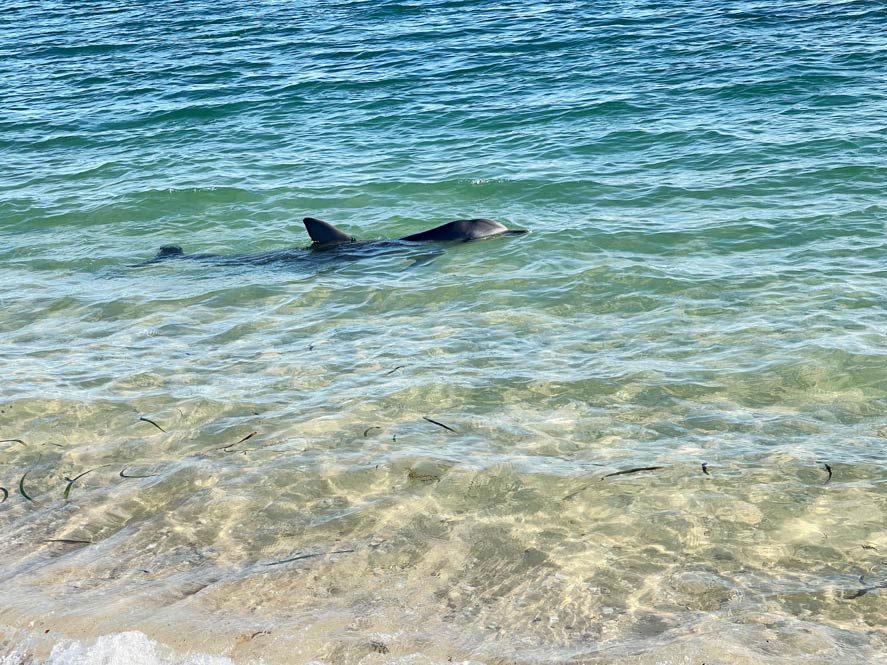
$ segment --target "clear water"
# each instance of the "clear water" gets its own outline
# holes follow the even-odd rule
[[[0,471],[8,497],[0,506],[0,655],[4,662],[529,663],[887,663],[887,415],[887,201],[887,5],[881,2],[567,2],[523,1],[195,2],[6,2],[0,15],[0,439]],[[306,252],[305,215],[323,218],[362,238],[400,237],[460,217],[486,216],[533,232],[529,236],[346,257]],[[296,247],[289,261],[264,265],[181,260],[134,268],[171,242],[190,252],[249,254]]]

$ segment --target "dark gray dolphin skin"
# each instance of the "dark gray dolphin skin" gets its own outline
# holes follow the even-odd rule
[[[355,238],[343,232],[327,222],[315,218],[305,217],[303,222],[310,237],[313,242],[322,245],[334,243],[351,242],[356,242]]]
[[[464,242],[498,236],[528,234],[529,230],[509,229],[499,222],[484,218],[456,220],[428,230],[397,239],[360,241],[330,224],[316,218],[306,217],[303,222],[312,241],[311,250],[334,250],[330,253],[345,258],[359,258],[347,249],[354,248],[361,255],[371,255],[375,252],[390,250],[414,242]],[[306,249],[288,249],[254,255],[185,254],[179,246],[168,245],[161,248],[154,258],[138,265],[147,265],[172,259],[183,258],[199,260],[213,260],[217,262],[262,264],[298,261],[306,256]]]
[[[530,232],[526,230],[510,230],[502,224],[490,219],[479,218],[456,220],[425,231],[399,238],[403,241],[468,241],[503,235],[522,235]],[[303,222],[310,237],[315,243],[323,245],[332,243],[355,242],[355,238],[324,221],[315,218],[305,217]]]

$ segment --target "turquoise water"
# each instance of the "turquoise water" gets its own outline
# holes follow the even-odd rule
[[[6,3],[0,13],[0,440],[0,531],[0,662],[401,663],[887,663],[887,415],[887,198],[887,6],[880,2],[278,2],[244,2],[236,8],[197,0],[189,3]],[[491,217],[529,235],[343,256],[307,251],[304,216],[324,218],[361,239],[395,238],[462,217]],[[258,254],[291,247],[290,260],[272,263],[176,260],[137,267],[169,243],[191,253]]]

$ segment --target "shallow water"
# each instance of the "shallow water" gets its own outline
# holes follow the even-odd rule
[[[887,462],[887,316],[884,178],[887,174],[886,7],[873,2],[549,3],[533,2],[248,2],[235,9],[204,3],[11,4],[0,15],[0,152],[0,368],[0,484],[10,495],[0,506],[0,662],[533,663],[887,663]],[[350,255],[310,252],[300,219],[320,216],[363,239],[400,237],[459,217],[487,216],[532,235]],[[292,247],[292,260],[274,264],[178,260],[137,267],[167,243],[191,253],[256,254]]]

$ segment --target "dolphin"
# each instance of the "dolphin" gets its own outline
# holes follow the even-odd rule
[[[502,235],[522,235],[530,232],[526,229],[509,229],[499,222],[490,219],[478,218],[456,220],[422,232],[402,237],[398,240],[411,242],[434,241],[460,241],[464,242]],[[355,238],[326,222],[312,217],[307,217],[302,220],[313,242],[322,245],[334,243],[355,242]]]
[[[347,254],[341,251],[350,248],[369,248],[382,250],[400,246],[407,246],[414,242],[465,242],[499,236],[525,235],[531,231],[522,229],[509,229],[498,221],[483,218],[455,220],[428,230],[394,239],[360,241],[329,223],[312,217],[305,217],[303,223],[312,242],[308,249],[313,250],[339,250],[335,253],[351,258],[353,254]],[[216,259],[226,262],[263,264],[297,260],[303,255],[304,250],[294,249],[281,250],[254,255],[241,255],[185,254],[180,247],[172,245],[162,246],[154,258],[137,265],[141,266],[171,259],[183,258],[198,259]]]

